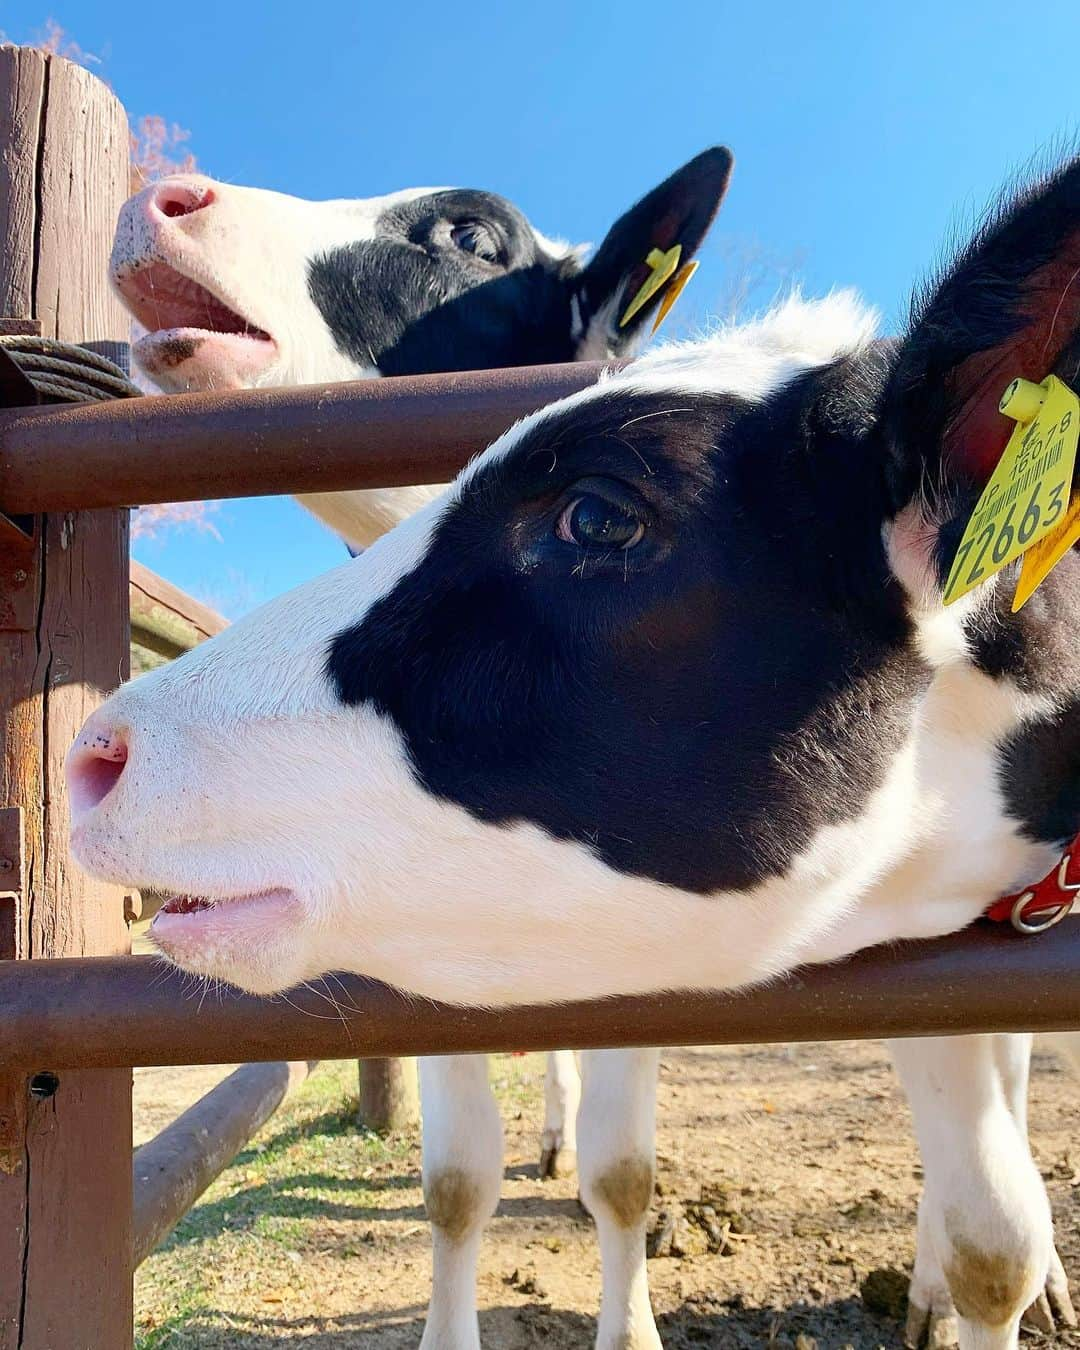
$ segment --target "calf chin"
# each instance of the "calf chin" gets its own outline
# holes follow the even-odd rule
[[[180,914],[162,908],[151,927],[149,935],[163,955],[180,969],[197,976],[224,981],[253,994],[268,995],[287,989],[321,973],[321,963],[312,963],[312,943],[302,940],[307,923],[304,909],[296,897],[284,892],[254,903],[254,917],[246,912],[248,906],[227,901],[209,910]]]

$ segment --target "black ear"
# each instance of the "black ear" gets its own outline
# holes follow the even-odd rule
[[[715,217],[727,187],[734,160],[729,150],[717,146],[701,153],[641,199],[613,225],[594,257],[575,281],[577,311],[575,331],[579,357],[628,354],[642,341],[646,324],[662,301],[662,289],[623,326],[619,325],[627,307],[653,272],[645,260],[653,248],[664,252],[681,245],[680,265],[690,260],[699,247]]]
[[[1080,366],[1080,161],[1078,157],[1000,205],[941,281],[917,301],[913,319],[887,387],[880,424],[886,439],[892,493],[897,509],[921,495],[936,527],[937,568],[948,564],[976,499],[995,469],[1015,424],[998,411],[999,400],[1014,375],[1039,383],[1052,373],[1076,390]]]

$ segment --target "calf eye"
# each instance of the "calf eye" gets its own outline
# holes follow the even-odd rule
[[[468,221],[454,226],[451,232],[451,240],[460,250],[490,262],[497,262],[501,261],[499,244],[492,230],[481,221]]]
[[[613,549],[629,549],[639,543],[645,532],[645,525],[626,508],[597,494],[588,493],[573,499],[561,513],[556,524],[555,533],[559,539],[586,547]]]

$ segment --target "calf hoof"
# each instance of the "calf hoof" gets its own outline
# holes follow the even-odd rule
[[[1074,1329],[1079,1325],[1070,1294],[1068,1279],[1056,1250],[1052,1252],[1051,1267],[1044,1290],[1022,1317],[1022,1327],[1053,1335],[1059,1329]]]
[[[925,1304],[918,1301],[914,1289],[909,1297],[908,1311],[903,1344],[907,1350],[920,1350],[924,1346],[929,1350],[951,1350],[959,1345],[958,1323],[951,1299],[947,1292],[939,1291],[929,1296]]]
[[[541,1179],[558,1179],[573,1176],[577,1168],[577,1155],[575,1149],[564,1146],[561,1131],[545,1130],[542,1137],[539,1173]]]
[[[904,1343],[906,1350],[950,1350],[959,1345],[958,1321],[951,1297],[945,1288],[918,1289],[914,1280],[910,1292]],[[1022,1327],[1046,1335],[1053,1335],[1059,1330],[1077,1328],[1078,1320],[1071,1298],[1067,1276],[1055,1249],[1052,1255],[1051,1266],[1044,1289],[1022,1317]]]

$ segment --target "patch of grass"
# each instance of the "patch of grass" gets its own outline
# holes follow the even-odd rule
[[[201,1318],[206,1306],[198,1296],[193,1295],[175,1306],[174,1310],[161,1320],[153,1314],[144,1314],[141,1329],[137,1321],[135,1339],[135,1350],[177,1350],[189,1340],[185,1334],[193,1321]]]
[[[420,1152],[418,1135],[379,1137],[356,1125],[356,1062],[321,1064],[223,1173],[157,1251],[138,1270],[136,1280],[136,1350],[187,1350],[187,1346],[253,1344],[239,1336],[239,1326],[299,1315],[320,1317],[327,1274],[344,1262],[364,1263],[378,1243],[409,1260],[427,1260],[427,1230],[419,1187]],[[536,1109],[537,1089],[543,1074],[543,1056],[498,1057],[492,1060],[492,1081],[505,1116]]]

